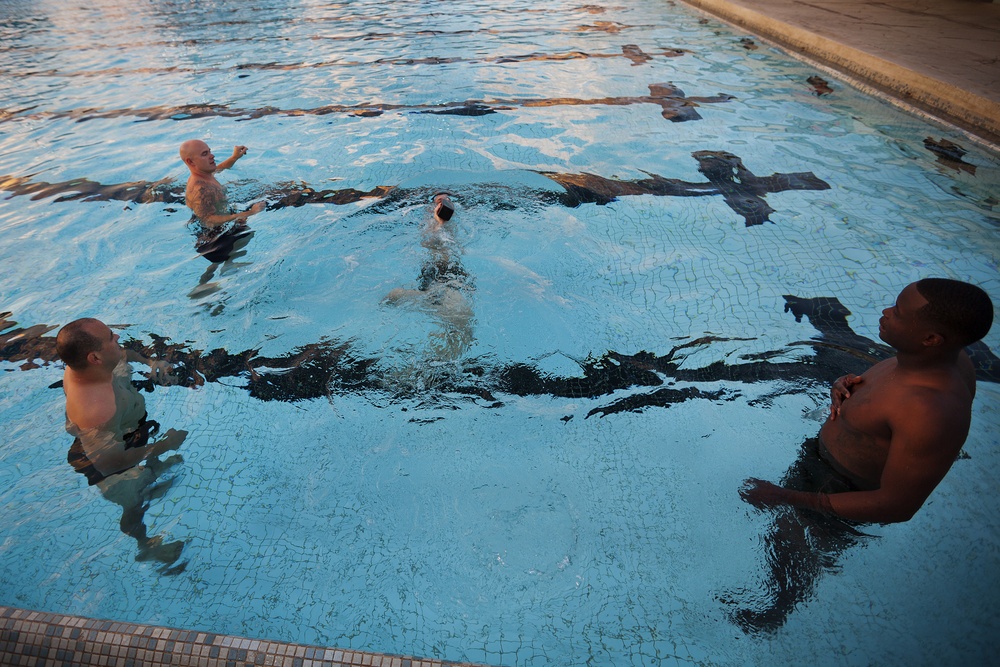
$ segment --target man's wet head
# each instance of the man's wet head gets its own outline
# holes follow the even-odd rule
[[[434,216],[441,222],[446,222],[451,219],[455,211],[454,206],[447,193],[438,193],[433,197],[434,207]]]
[[[936,325],[955,345],[966,346],[984,338],[991,329],[994,316],[994,306],[988,294],[981,287],[960,281],[942,278],[925,278],[914,283],[916,289],[927,302],[918,313],[923,319]]]

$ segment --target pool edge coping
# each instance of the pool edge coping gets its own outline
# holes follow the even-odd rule
[[[902,106],[921,112],[958,128],[993,147],[1000,143],[1000,104],[949,83],[922,74],[856,48],[725,0],[679,0],[684,4],[758,35],[788,50],[794,55],[815,61],[891,97]]]
[[[225,667],[229,665],[265,665],[273,667],[349,667],[360,665],[375,667],[486,667],[479,664],[325,647],[272,640],[265,640],[201,631],[189,631],[162,626],[96,619],[73,615],[35,611],[0,604],[0,664],[25,664],[54,665],[72,665],[76,667],[131,665],[157,667],[169,665],[196,665],[200,667]]]

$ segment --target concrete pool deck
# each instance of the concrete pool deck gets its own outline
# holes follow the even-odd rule
[[[885,0],[881,2],[845,0],[684,0],[686,3],[851,76],[931,114],[943,118],[992,143],[1000,143],[1000,4],[969,0]],[[279,642],[25,610],[0,605],[0,665],[194,665],[217,666],[270,665],[294,667],[338,667],[348,665],[374,665],[388,667],[443,667],[457,663]]]
[[[953,124],[993,144],[1000,144],[1000,3],[981,0],[883,0],[876,2],[861,0],[681,0],[687,4],[773,42],[792,52],[844,73],[874,89]]]

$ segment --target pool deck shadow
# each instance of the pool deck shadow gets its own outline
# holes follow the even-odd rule
[[[781,46],[793,54],[820,63],[902,103],[950,123],[993,145],[1000,143],[1000,2],[977,0],[885,0],[875,3],[863,0],[681,0],[683,2]]]
[[[133,665],[137,667],[165,667],[171,665],[206,667],[250,666],[289,667],[349,667],[361,665],[375,667],[475,667],[469,664],[343,649],[336,649],[202,632],[25,610],[0,605],[0,665],[30,665],[88,667]]]

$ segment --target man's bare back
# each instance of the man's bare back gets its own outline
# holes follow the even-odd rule
[[[119,336],[101,321],[85,319],[76,321],[67,326],[66,330],[81,329],[101,343],[101,347],[88,353],[85,359],[72,365],[68,362],[64,372],[63,385],[66,401],[67,431],[81,440],[81,446],[97,471],[104,475],[110,475],[135,466],[150,456],[155,456],[176,447],[184,435],[171,430],[155,443],[136,447],[125,442],[124,434],[136,431],[145,420],[145,401],[131,383],[131,369],[128,365],[126,352],[119,343]],[[154,362],[147,360],[152,366],[151,377],[166,378],[168,374]]]
[[[976,291],[974,334],[957,333],[934,320],[930,304],[917,287],[926,282],[933,293],[935,281],[923,281],[906,286],[893,306],[884,310],[880,323],[880,337],[897,349],[897,356],[877,364],[860,376],[847,375],[837,380],[831,390],[830,416],[820,431],[821,453],[831,466],[853,482],[857,491],[831,494],[806,492],[783,488],[762,480],[748,479],[740,495],[759,508],[786,504],[834,514],[858,521],[892,522],[909,520],[950,469],[968,435],[975,388],[975,371],[963,347],[986,334],[992,321],[992,305],[985,293],[970,285],[958,283]]]
[[[155,560],[166,564],[162,572],[169,574],[182,571],[184,566],[174,566],[184,546],[182,541],[164,542],[161,536],[148,536],[144,518],[149,489],[164,470],[181,459],[175,455],[161,462],[158,456],[178,447],[187,433],[171,429],[152,440],[160,425],[146,419],[145,401],[132,384],[128,356],[118,341],[118,335],[100,320],[85,318],[69,323],[58,333],[56,345],[58,355],[67,364],[62,381],[66,398],[66,429],[75,439],[67,454],[67,462],[107,499],[123,508],[120,524],[122,532],[136,540],[138,548],[137,560]],[[165,382],[169,375],[163,362],[146,360],[151,366],[151,376]]]

